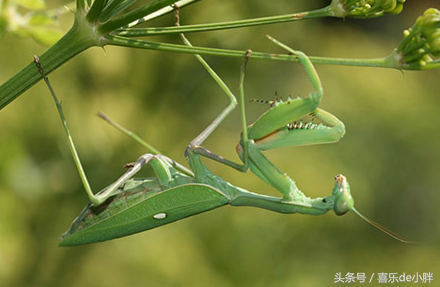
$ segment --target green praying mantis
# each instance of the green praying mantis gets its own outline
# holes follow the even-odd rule
[[[232,206],[252,206],[282,213],[297,213],[313,215],[321,215],[332,209],[337,215],[342,215],[351,210],[368,222],[394,238],[403,242],[409,242],[365,217],[354,208],[354,203],[346,177],[340,174],[335,176],[335,183],[331,195],[315,198],[307,197],[289,176],[281,171],[263,155],[262,151],[280,147],[319,144],[339,141],[345,133],[344,123],[328,112],[318,108],[323,95],[323,89],[318,75],[313,65],[304,53],[293,49],[268,36],[271,41],[298,57],[316,91],[310,93],[307,98],[290,99],[283,101],[276,98],[271,104],[270,109],[263,114],[251,125],[247,127],[244,106],[244,74],[250,51],[246,52],[240,74],[239,87],[243,130],[240,141],[237,146],[237,151],[243,163],[237,164],[213,153],[200,146],[235,107],[238,103],[234,95],[200,55],[195,55],[229,97],[230,103],[211,124],[191,142],[185,151],[191,170],[169,158],[156,152],[143,155],[135,162],[127,165],[128,171],[112,184],[96,194],[92,192],[82,168],[60,104],[36,56],[35,62],[55,101],[69,142],[69,146],[88,195],[90,202],[73,222],[69,230],[62,235],[60,246],[69,246],[99,242],[121,237],[158,227],[184,218],[228,204]],[[211,172],[202,162],[200,156],[207,157],[243,172],[249,169],[261,179],[282,193],[283,197],[274,197],[251,192],[233,185]],[[156,177],[146,178],[132,178],[147,163],[155,171]],[[305,123],[302,119],[308,115],[320,122],[312,121]],[[187,39],[182,35],[185,45],[191,45]]]

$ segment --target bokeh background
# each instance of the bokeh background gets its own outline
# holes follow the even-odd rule
[[[323,216],[285,215],[253,208],[224,207],[147,232],[108,242],[71,248],[58,248],[59,238],[88,201],[70,156],[66,140],[54,105],[45,86],[40,82],[0,112],[0,286],[326,286],[333,284],[336,273],[365,273],[368,279],[374,274],[372,286],[377,285],[377,273],[414,275],[432,272],[437,285],[440,267],[439,181],[440,167],[440,70],[405,72],[389,69],[318,65],[317,69],[322,80],[325,94],[321,107],[332,112],[346,123],[347,134],[338,144],[279,149],[265,153],[280,169],[290,174],[306,194],[313,197],[331,194],[334,174],[343,173],[349,178],[358,210],[407,238],[423,244],[403,244],[380,232],[363,221],[352,212],[339,218],[330,212]],[[102,111],[132,130],[176,160],[184,162],[183,152],[188,143],[227,105],[227,98],[210,78],[193,56],[113,47],[91,49],[74,58],[49,76],[62,102],[74,139],[93,188],[97,191],[114,181],[123,171],[122,166],[145,152],[143,148],[96,117],[97,111]],[[272,52],[283,52],[263,37],[268,34],[309,55],[354,58],[373,58],[387,56],[401,42],[403,30],[412,26],[417,16],[429,7],[440,8],[437,0],[408,0],[401,15],[367,20],[325,19],[189,35],[194,45]],[[330,1],[214,1],[206,0],[181,11],[182,23],[203,23],[306,11],[327,5]],[[272,99],[275,91],[282,96],[307,96],[312,88],[299,64],[251,60],[246,73],[245,90],[246,98]],[[4,82],[46,48],[29,40],[6,35],[0,41],[0,82]],[[235,147],[241,131],[239,114],[237,109],[203,145],[219,154],[236,160]],[[205,160],[211,170],[234,184],[257,192],[276,195],[276,191],[251,174],[243,174],[222,165]],[[232,89],[236,91],[241,60],[215,57],[205,57]],[[247,121],[251,122],[269,107],[247,101]],[[173,24],[173,16],[169,15],[153,22],[158,26]],[[67,31],[72,22],[72,15],[65,15],[60,25]],[[156,38],[161,41],[180,42],[176,36]],[[50,7],[56,7],[66,2],[49,1]],[[153,175],[147,167],[141,176]],[[419,285],[412,283],[393,283],[402,286]]]

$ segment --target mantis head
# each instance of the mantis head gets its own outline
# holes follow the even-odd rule
[[[345,176],[340,174],[335,176],[335,186],[332,193],[334,198],[334,212],[338,215],[342,215],[349,211],[349,210],[353,210],[358,216],[376,228],[393,238],[404,243],[415,243],[405,239],[401,236],[395,233],[387,228],[372,220],[366,217],[354,208],[354,201],[351,195],[350,191],[350,187],[347,180]]]
[[[341,174],[335,176],[335,186],[333,190],[334,204],[334,212],[338,215],[342,215],[354,208],[354,201],[351,195],[350,191],[350,187],[346,178],[346,177]]]

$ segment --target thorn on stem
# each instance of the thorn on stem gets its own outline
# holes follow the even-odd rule
[[[41,64],[39,60],[39,57],[36,55],[32,56],[34,57],[34,63],[35,63],[37,68],[38,68],[40,74],[44,77],[45,77],[44,72],[42,68]]]
[[[134,167],[136,163],[137,162],[131,162],[133,163],[128,163],[123,166],[124,169],[130,169]]]
[[[173,3],[173,7],[175,12],[174,19],[175,17],[175,24],[173,25],[177,26],[180,26],[180,19],[179,10],[179,6],[175,3],[174,5]]]

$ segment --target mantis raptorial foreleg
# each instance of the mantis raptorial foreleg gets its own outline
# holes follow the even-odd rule
[[[238,164],[213,153],[200,146],[189,146],[191,153],[199,154],[232,167],[240,171],[246,171],[249,166],[253,173],[285,195],[282,202],[296,204],[300,202],[310,200],[298,188],[293,180],[286,174],[282,172],[262,154],[260,150],[267,150],[280,147],[318,144],[336,142],[340,140],[345,134],[345,126],[340,120],[330,113],[318,108],[323,95],[323,89],[318,75],[312,63],[303,52],[296,51],[267,35],[267,38],[290,53],[298,57],[316,91],[309,94],[308,98],[289,99],[284,102],[275,98],[271,108],[247,128],[245,115],[243,86],[246,58],[242,67],[239,86],[243,128],[241,140],[236,149],[244,164]],[[333,209],[338,216],[344,214],[352,209],[356,214],[369,223],[390,236],[402,242],[410,242],[398,235],[364,216],[354,208],[354,203],[346,177],[340,174],[335,176],[335,186],[331,197],[324,198],[323,202],[332,202]],[[320,124],[302,122],[302,118],[309,115],[320,120]]]
[[[260,178],[284,194],[284,200],[289,201],[305,197],[290,177],[282,172],[260,152],[264,150],[287,146],[318,144],[338,141],[345,133],[344,124],[334,116],[323,110],[317,108],[323,96],[323,89],[318,75],[313,65],[305,54],[290,48],[272,38],[267,37],[272,41],[298,57],[316,91],[309,94],[307,98],[288,99],[287,101],[274,101],[272,108],[262,115],[255,123],[247,128],[245,124],[244,97],[243,86],[245,63],[242,69],[240,79],[240,100],[243,104],[242,108],[243,122],[244,126],[241,141],[236,147],[243,164],[237,164],[221,157],[200,146],[190,146],[191,151],[223,163],[241,171],[245,171],[249,168]],[[301,121],[307,114],[323,122],[319,125],[312,122],[305,124]],[[297,120],[301,124],[296,124]]]

